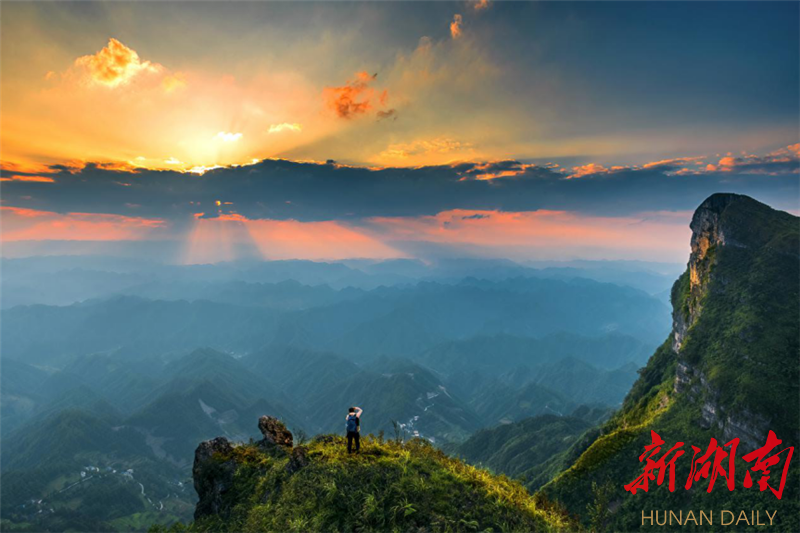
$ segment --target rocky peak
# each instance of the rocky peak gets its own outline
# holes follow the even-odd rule
[[[688,266],[689,270],[691,287],[693,288],[701,284],[704,275],[709,268],[706,259],[710,250],[719,245],[733,244],[739,246],[740,244],[730,239],[726,234],[726,229],[721,222],[722,214],[729,205],[737,199],[740,195],[726,194],[715,194],[702,203],[694,213],[690,226],[693,232],[691,239],[691,253]]]
[[[678,297],[673,299],[673,323],[672,346],[674,352],[679,356],[689,330],[699,317],[702,310],[703,298],[706,294],[717,247],[729,245],[743,247],[742,244],[730,237],[730,229],[723,220],[723,215],[730,206],[738,202],[755,201],[742,195],[718,193],[708,197],[696,210],[689,225],[692,230],[691,251],[687,267],[688,280],[683,278],[678,281],[679,292]],[[684,392],[694,376],[698,378],[705,387],[705,377],[697,370],[679,358],[676,372],[674,388],[675,392]],[[695,393],[699,392],[695,384]]]
[[[703,268],[708,266],[706,260],[710,250],[718,246],[732,246],[742,248],[749,247],[748,243],[755,240],[757,244],[764,244],[754,227],[756,220],[777,213],[769,207],[746,196],[728,193],[718,193],[707,198],[696,210],[690,224],[692,231],[690,260],[688,265],[692,287],[702,283],[703,275],[708,272]]]
[[[755,207],[772,211],[770,208],[746,196],[727,193],[718,193],[707,198],[695,211],[690,226],[692,230],[691,245],[691,252],[687,267],[688,275],[688,286],[685,293],[681,295],[682,300],[676,302],[673,312],[673,350],[679,354],[689,329],[699,317],[715,257],[716,248],[723,246],[747,247],[740,228],[747,225],[747,213]]]

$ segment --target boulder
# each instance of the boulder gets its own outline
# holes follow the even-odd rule
[[[262,444],[275,445],[287,448],[292,448],[293,444],[293,435],[279,419],[269,416],[263,416],[259,418],[258,427],[264,437]]]

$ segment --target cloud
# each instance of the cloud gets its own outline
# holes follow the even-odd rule
[[[796,173],[800,159],[788,148],[760,158],[773,160],[757,174],[749,166],[734,166],[732,170],[708,172],[701,168],[691,173],[679,173],[671,166],[642,167],[594,166],[591,173],[584,167],[580,179],[569,179],[570,174],[551,165],[530,164],[512,160],[409,167],[370,168],[268,159],[248,165],[210,169],[193,177],[177,170],[151,170],[88,164],[82,168],[60,165],[38,175],[52,179],[52,183],[2,181],[3,206],[64,214],[91,213],[130,216],[129,204],[137,204],[136,216],[182,226],[194,220],[194,213],[205,212],[205,218],[236,214],[251,220],[355,221],[378,217],[420,217],[451,210],[520,212],[541,210],[577,212],[589,216],[626,216],[647,211],[693,211],[707,196],[720,191],[748,194],[779,209],[799,209],[800,182]],[[446,151],[463,156],[464,143],[445,137],[394,146],[398,156],[429,150]],[[486,180],[485,175],[502,176]]]
[[[243,135],[242,133],[234,133],[221,131],[216,134],[215,138],[224,142],[235,142],[241,139]]]
[[[259,17],[240,6],[226,15],[238,29],[256,25],[263,31],[242,31],[236,40],[201,8],[175,32],[173,16],[158,17],[147,32],[107,32],[96,37],[103,26],[90,16],[78,17],[85,36],[64,47],[60,16],[20,18],[21,24],[8,25],[21,43],[15,60],[5,64],[18,82],[4,85],[4,153],[41,161],[108,158],[125,159],[141,154],[160,162],[172,155],[192,166],[240,163],[255,157],[289,157],[370,162],[391,143],[440,134],[471,140],[486,158],[594,157],[598,163],[617,153],[627,156],[664,151],[657,159],[701,151],[713,153],[741,147],[768,146],[796,129],[789,117],[797,115],[797,94],[785,88],[783,72],[797,73],[795,46],[779,46],[792,36],[784,32],[764,30],[733,38],[718,19],[701,10],[697,14],[723,44],[709,49],[719,65],[749,46],[777,51],[766,61],[740,62],[738,69],[723,69],[725,76],[712,76],[699,57],[687,58],[686,68],[698,74],[708,90],[692,93],[693,105],[686,105],[685,82],[660,68],[642,83],[660,90],[634,90],[627,79],[637,79],[636,51],[624,48],[624,38],[594,52],[621,74],[613,77],[587,77],[591,61],[583,51],[614,17],[564,17],[567,7],[516,4],[514,8],[477,1],[447,8],[431,3],[415,15],[393,3],[362,9],[322,3],[312,19],[302,15],[303,8],[286,8],[285,17]],[[49,69],[61,74],[80,55],[95,54],[108,44],[112,36],[137,55],[139,65],[162,63],[167,70],[160,75],[145,75],[142,70],[117,90],[78,90],[66,86],[60,95],[41,79]],[[392,100],[387,107],[349,115],[362,118],[355,132],[351,122],[321,113],[323,86],[341,87],[360,69],[381,73],[369,86],[389,90]],[[237,128],[245,137],[236,146],[219,152],[200,141],[208,141],[220,128]],[[265,136],[268,125],[285,121],[303,123],[303,134]],[[433,36],[426,53],[415,54],[414,39],[424,34]],[[121,21],[127,8],[116,3],[108,7],[108,20]],[[449,24],[461,14],[460,39],[452,40]],[[392,107],[402,116],[395,122],[375,120]],[[677,53],[654,35],[656,51],[667,56]],[[710,40],[690,31],[684,36],[702,48]],[[514,31],[535,26],[560,28],[558,32]],[[737,78],[762,80],[750,91]],[[419,25],[419,14],[432,20],[432,26]],[[346,32],[330,31],[347,19]],[[174,70],[185,72],[186,89]],[[648,117],[631,109],[649,109]],[[144,3],[138,16],[148,17]],[[151,42],[146,39],[158,35],[165,38]]]
[[[127,84],[140,75],[146,73],[158,73],[164,70],[162,65],[148,61],[142,61],[136,51],[128,47],[116,39],[110,37],[108,45],[95,54],[78,57],[73,64],[84,71],[87,80],[93,83],[112,88]]]
[[[451,36],[454,40],[462,36],[462,23],[463,22],[462,15],[458,14],[455,14],[453,20],[450,24],[450,30]]]
[[[339,118],[349,119],[366,113],[376,107],[385,106],[388,100],[388,91],[377,92],[370,84],[377,78],[377,74],[371,75],[363,71],[356,74],[354,79],[339,87],[326,87],[322,93],[329,109],[333,110]]]
[[[48,183],[52,183],[54,182],[53,178],[45,176],[33,175],[11,175],[0,178],[0,181],[22,181],[27,182]]]
[[[709,158],[704,156],[679,157],[661,160],[633,166],[612,166],[608,168],[598,163],[590,163],[574,167],[567,178],[582,178],[586,176],[616,173],[627,171],[657,170],[667,175],[695,175],[715,173],[720,174],[734,173],[740,175],[775,175],[800,174],[800,157],[797,143],[768,153],[760,156],[746,153],[736,156],[730,153],[723,156],[716,156],[713,163],[707,162]]]
[[[473,3],[473,7],[475,11],[481,11],[487,9],[490,5],[490,1],[488,0],[478,0]]]
[[[737,157],[730,154],[720,158],[716,164],[709,164],[704,168],[708,172],[722,172],[726,173],[735,172],[741,174],[755,174],[778,175],[789,173],[800,174],[800,144],[793,144],[761,156],[749,154],[743,154]]]
[[[300,72],[254,69],[235,77],[211,71],[199,65],[175,72],[149,61],[142,51],[137,53],[118,41],[112,41],[107,48],[95,55],[79,58],[78,65],[73,64],[77,53],[60,66],[62,72],[49,82],[36,79],[41,88],[28,84],[25,91],[15,86],[15,91],[4,91],[3,131],[4,155],[25,163],[44,162],[55,163],[74,158],[83,162],[103,160],[130,161],[132,165],[159,168],[167,167],[164,161],[172,157],[183,162],[182,169],[244,163],[258,157],[276,156],[292,148],[327,136],[345,124],[320,116],[320,81],[310,80]],[[304,124],[303,135],[273,135],[265,144],[266,128],[284,122]],[[224,139],[215,137],[221,129],[230,134]],[[103,62],[113,64],[104,70],[100,66]],[[233,143],[236,132],[243,135]]]
[[[389,119],[396,120],[397,118],[397,113],[395,109],[388,109],[390,110],[383,111],[379,111],[377,112],[377,116],[379,120]]]
[[[70,240],[74,241],[113,240],[139,240],[164,227],[164,220],[134,217],[112,214],[86,213],[61,213],[3,206],[0,210],[0,217],[2,217],[2,242],[30,240]]]
[[[224,259],[231,260],[237,258],[233,248],[238,244],[248,244],[254,247],[264,259],[273,260],[289,259],[340,260],[354,257],[382,259],[404,257],[403,253],[382,242],[365,230],[334,221],[302,222],[294,220],[251,220],[239,214],[232,214],[214,218],[197,217],[189,233],[182,260],[185,264],[208,263]]]
[[[509,160],[504,161],[497,161],[478,164],[472,166],[462,174],[462,179],[490,180],[504,178],[510,178],[518,176],[531,170],[535,172],[536,168],[543,168],[535,165],[523,164],[517,161]]]
[[[381,158],[403,160],[411,157],[432,154],[448,154],[456,152],[463,152],[472,148],[471,144],[446,137],[441,137],[428,140],[417,140],[406,143],[397,143],[389,145],[380,155]]]
[[[654,168],[659,167],[663,168],[672,167],[678,168],[684,165],[700,161],[705,158],[698,156],[696,157],[684,157],[661,160],[644,164],[642,168]]]
[[[706,156],[679,157],[647,163],[640,166],[612,166],[608,168],[600,164],[594,163],[574,167],[572,172],[566,178],[608,178],[619,175],[619,182],[631,176],[648,176],[652,174],[659,174],[665,177],[681,177],[691,181],[678,182],[700,186],[700,180],[706,180],[710,183],[715,183],[719,191],[738,192],[744,194],[753,194],[760,189],[765,188],[768,183],[754,178],[761,176],[768,176],[790,180],[800,174],[800,146],[795,144],[761,155],[748,154],[744,152],[738,156],[728,153],[723,156],[718,155],[715,163],[708,163]],[[795,186],[781,180],[781,187],[787,187],[784,191],[791,196],[781,199],[779,195],[772,196],[772,201],[778,208],[794,212],[800,208],[797,201],[798,193]],[[654,183],[657,188],[664,183]]]
[[[573,167],[573,172],[567,178],[579,178],[584,176],[604,173],[608,173],[609,169],[599,164],[594,163],[590,163],[585,165]]]
[[[403,217],[377,217],[367,221],[367,225],[381,240],[401,249],[405,248],[404,243],[413,243],[413,248],[419,248],[419,243],[428,243],[458,249],[479,250],[481,255],[521,259],[542,259],[543,254],[558,257],[645,257],[672,260],[676,257],[685,257],[691,231],[688,227],[693,211],[683,211],[675,213],[648,212],[634,213],[624,216],[595,216],[569,211],[543,210],[532,211],[464,210],[457,209],[441,212],[431,216]]]
[[[302,128],[301,124],[297,123],[282,123],[278,124],[273,124],[269,126],[268,132],[269,134],[280,133],[285,131],[296,132],[301,132]]]

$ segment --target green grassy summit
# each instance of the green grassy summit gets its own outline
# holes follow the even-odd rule
[[[567,519],[541,502],[537,503],[521,485],[503,476],[497,476],[448,456],[425,441],[415,439],[406,443],[368,436],[363,439],[360,454],[347,455],[344,437],[323,435],[306,444],[289,449],[257,443],[234,446],[226,451],[214,453],[201,474],[195,468],[195,481],[208,476],[231,480],[215,503],[215,511],[196,518],[189,526],[175,525],[170,531],[453,531],[557,531],[567,527]],[[199,481],[207,486],[209,479]]]

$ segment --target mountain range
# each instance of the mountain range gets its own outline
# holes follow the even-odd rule
[[[445,449],[473,463],[516,478],[537,494],[526,500],[517,500],[513,489],[497,489],[497,504],[538,511],[542,523],[515,522],[527,531],[589,528],[598,531],[631,531],[654,527],[642,520],[641,513],[667,509],[683,514],[695,509],[777,509],[776,531],[798,530],[797,470],[789,470],[785,487],[780,478],[800,438],[798,405],[786,400],[797,396],[800,377],[797,363],[800,316],[800,233],[797,218],[739,195],[713,195],[700,206],[692,219],[692,251],[686,272],[679,277],[672,288],[673,331],[643,367],[619,410],[587,421],[596,410],[584,405],[568,413],[542,414],[517,420],[505,419],[498,425],[478,431],[463,442],[445,444]],[[367,440],[367,456],[347,457],[339,437],[320,436],[310,446],[262,457],[269,444],[258,444],[253,451],[217,439],[199,444],[195,466],[206,461],[223,461],[211,478],[195,467],[195,480],[202,499],[190,531],[229,530],[254,527],[272,531],[288,525],[278,517],[297,516],[307,530],[427,527],[438,530],[449,520],[474,520],[473,528],[493,527],[494,515],[488,509],[474,516],[474,507],[460,500],[467,488],[451,487],[435,497],[420,489],[435,468],[414,472],[414,479],[401,486],[392,484],[390,452],[382,441]],[[667,490],[669,462],[661,467],[659,479],[633,490],[648,451],[667,453],[657,445],[695,446],[693,456],[676,455],[674,463],[679,479],[686,475],[698,453],[707,448],[712,453],[717,438],[724,449],[740,445],[740,454],[720,464],[729,466],[712,491],[715,474],[701,468],[690,486]],[[547,397],[547,404],[566,409],[564,395],[549,395],[541,383],[569,391],[571,378],[581,376],[583,362],[569,357],[552,362],[552,374],[532,372],[533,378],[517,390],[521,398]],[[268,487],[264,498],[228,495],[211,511],[203,502],[210,487],[235,474],[235,478],[250,476],[249,486]],[[778,435],[778,463],[771,476],[749,488],[743,473],[761,475],[748,454],[767,444],[764,454],[770,454],[769,435]],[[395,522],[396,515],[384,506],[399,498],[412,515],[424,509],[418,520]],[[377,525],[362,521],[367,517],[346,510],[359,501],[374,502]],[[403,442],[405,435],[394,437],[409,459],[425,447],[420,439]],[[500,368],[493,375],[486,403],[505,385]],[[523,408],[523,401],[506,401],[492,415]],[[354,483],[340,471],[357,472],[360,479],[374,479],[377,483]],[[318,496],[328,484],[337,488],[333,500]],[[479,470],[482,482],[496,483],[491,473]],[[453,459],[450,472],[461,472],[465,465]],[[474,370],[487,375],[494,367],[485,363]],[[285,466],[290,478],[268,473]],[[431,514],[431,504],[446,510]],[[392,498],[381,489],[390,485]],[[415,367],[400,367],[412,375]],[[526,372],[510,372],[517,379]],[[252,460],[262,469],[247,466]],[[265,432],[265,442],[275,442]]]
[[[718,487],[711,493],[653,487],[646,499],[623,490],[642,468],[637,459],[656,431],[667,442],[705,447],[712,437],[724,443],[737,436],[745,453],[764,443],[769,429],[793,447],[800,440],[797,408],[784,400],[798,395],[798,219],[740,195],[713,195],[694,213],[690,262],[671,289],[672,314],[657,295],[620,282],[623,272],[612,266],[540,268],[514,264],[460,261],[433,267],[413,261],[317,264],[308,262],[247,263],[183,267],[96,260],[110,275],[58,295],[62,300],[3,308],[0,408],[2,419],[2,521],[18,529],[136,530],[190,519],[196,500],[189,476],[197,444],[218,436],[241,444],[243,469],[254,460],[278,476],[291,459],[254,447],[260,415],[276,416],[294,433],[297,445],[308,445],[314,477],[289,482],[303,499],[333,483],[352,483],[342,465],[355,466],[362,475],[393,487],[393,496],[364,489],[357,498],[375,498],[369,517],[404,515],[395,525],[418,526],[428,520],[452,528],[498,527],[503,521],[484,506],[463,525],[451,514],[466,503],[427,488],[425,475],[439,479],[448,468],[462,473],[447,486],[462,495],[478,480],[487,491],[503,490],[503,505],[528,508],[533,514],[503,517],[536,528],[587,527],[596,529],[637,530],[640,510],[706,506],[779,507],[782,531],[798,527],[795,471],[780,503],[768,492]],[[376,454],[363,465],[341,456],[339,439],[315,436],[341,432],[347,406],[363,407],[363,429]],[[85,276],[80,258],[12,260],[9,287],[45,277]],[[345,523],[317,497],[318,512],[296,527]],[[296,500],[270,499],[275,517],[306,516]],[[572,276],[572,270],[617,271],[617,283]],[[266,520],[249,499],[242,520]],[[250,469],[241,478],[260,485],[259,470]],[[381,507],[398,499],[410,507],[392,510]],[[336,493],[350,503],[355,495],[341,486]],[[517,479],[511,485],[480,468]],[[434,498],[433,507],[420,505],[419,498]],[[87,300],[66,301],[80,294],[92,294]],[[222,521],[223,530],[241,523]]]

